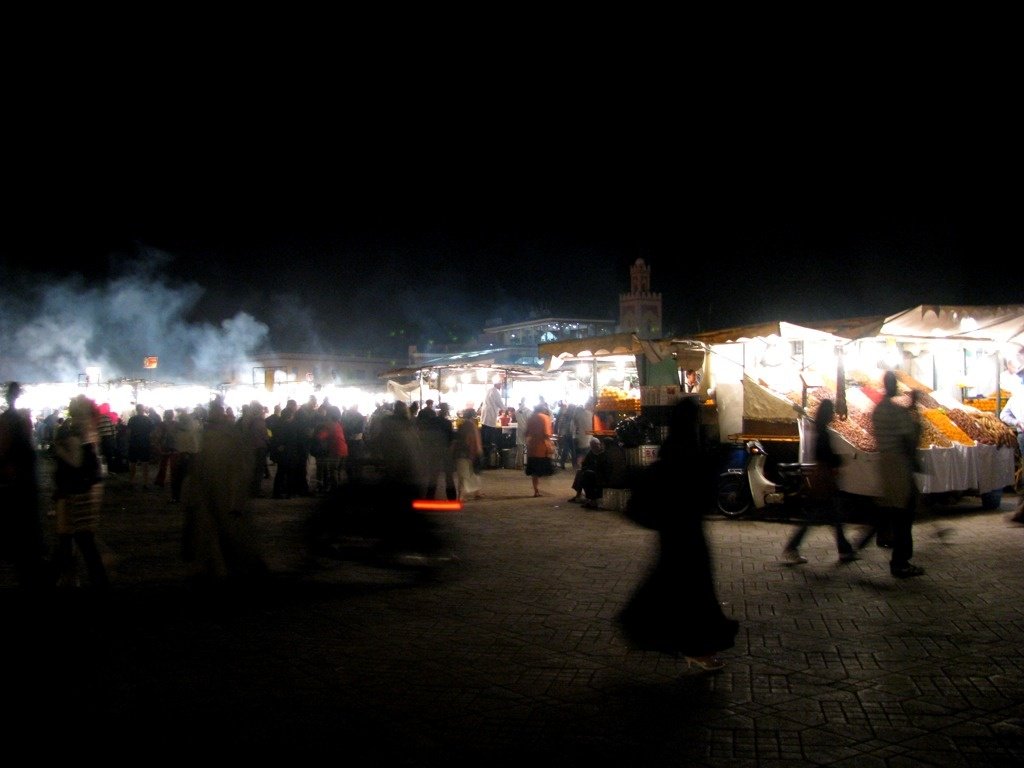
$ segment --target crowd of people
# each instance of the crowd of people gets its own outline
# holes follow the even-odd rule
[[[369,415],[311,398],[301,404],[292,399],[270,411],[254,400],[236,414],[219,399],[192,409],[160,410],[139,403],[126,419],[82,395],[72,399],[61,417],[41,426],[16,405],[21,388],[13,381],[6,389],[7,408],[0,412],[0,483],[4,505],[0,543],[25,590],[72,586],[80,556],[93,591],[107,590],[110,577],[97,538],[106,478],[117,473],[129,489],[169,488],[169,502],[182,505],[182,557],[200,579],[257,578],[269,572],[250,524],[249,504],[264,495],[279,499],[332,494],[375,477],[383,504],[411,520],[411,499],[422,498],[470,501],[484,498],[483,470],[505,427],[513,427],[534,498],[546,495],[542,484],[560,469],[571,469],[572,502],[595,510],[608,487],[630,487],[632,495],[627,517],[658,531],[661,546],[650,573],[618,618],[623,631],[637,646],[682,655],[704,672],[722,668],[720,652],[732,646],[738,625],[723,614],[713,589],[713,569],[699,505],[673,503],[678,488],[701,484],[708,476],[701,444],[698,405],[693,398],[680,398],[656,462],[640,475],[629,477],[622,447],[612,438],[595,436],[592,404],[557,403],[555,414],[542,398],[535,406],[499,407],[500,386],[490,390],[479,411],[471,406],[454,416],[448,403],[382,403]],[[809,435],[816,438],[810,504],[834,530],[840,562],[852,562],[872,536],[885,536],[892,551],[890,573],[900,579],[925,573],[913,562],[912,528],[918,495],[914,480],[920,422],[914,407],[896,404],[897,377],[885,374],[885,396],[874,410],[874,432],[885,457],[877,521],[853,544],[845,536],[836,478],[840,459],[830,447],[827,431],[836,414],[832,401],[823,401]],[[39,455],[53,461],[52,511],[55,546],[48,553],[40,514]],[[798,552],[813,515],[789,536],[783,553],[788,564],[807,562]],[[1019,428],[1016,411],[1003,412]]]

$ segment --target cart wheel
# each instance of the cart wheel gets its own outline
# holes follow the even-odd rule
[[[742,475],[736,474],[731,474],[719,478],[717,494],[717,507],[722,514],[729,518],[737,518],[746,513],[750,505],[750,499],[745,487],[746,478]]]

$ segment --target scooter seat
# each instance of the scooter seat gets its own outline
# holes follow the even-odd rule
[[[804,470],[804,468],[809,468],[813,465],[808,465],[797,462],[795,463],[777,463],[776,465],[778,472],[791,473],[798,473]]]

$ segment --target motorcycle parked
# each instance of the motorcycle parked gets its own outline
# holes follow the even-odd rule
[[[754,438],[737,444],[729,459],[726,469],[719,474],[717,486],[717,507],[722,514],[729,518],[739,518],[752,511],[782,515],[798,515],[802,513],[809,487],[808,476],[811,465],[797,463],[775,463],[772,477],[767,473],[768,455],[762,443]]]

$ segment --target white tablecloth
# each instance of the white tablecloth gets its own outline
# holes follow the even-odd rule
[[[922,493],[961,492],[969,491],[983,493],[1003,488],[1013,484],[1015,451],[1011,448],[980,444],[975,446],[956,445],[952,447],[924,449],[917,451],[924,472],[916,476]],[[859,495],[878,496],[881,492],[878,464],[881,460],[881,454],[860,451],[838,436],[833,435],[833,446],[845,458],[840,471],[839,486],[841,490]]]

